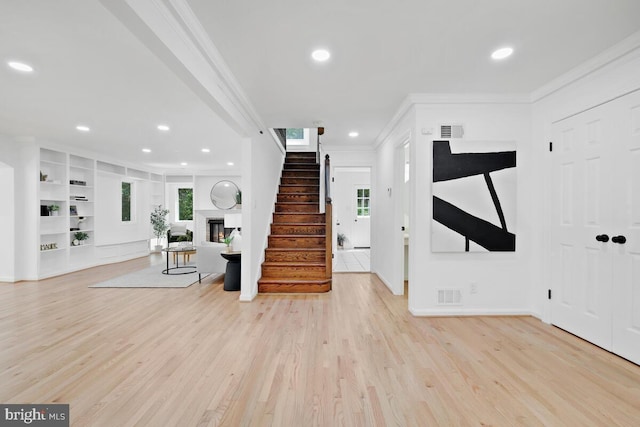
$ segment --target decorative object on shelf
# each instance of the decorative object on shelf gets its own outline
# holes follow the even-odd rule
[[[55,243],[49,243],[41,244],[40,246],[40,250],[42,251],[53,250],[58,249],[57,244],[57,243],[53,242]]]
[[[161,204],[155,207],[150,216],[150,219],[152,226],[154,234],[158,243],[160,240],[168,230],[169,226],[166,220],[166,216],[169,212],[169,209],[163,209]],[[155,249],[156,251],[160,251],[162,248],[162,244],[156,244]]]
[[[47,205],[40,205],[40,216],[49,216],[49,210]]]
[[[87,240],[89,237],[88,233],[80,231],[78,231],[74,233],[74,240],[72,241],[72,245],[75,246],[83,245],[85,240]]]
[[[238,209],[241,209],[242,203],[242,191],[240,190],[238,190],[235,197],[236,199],[236,206],[234,206]]]
[[[70,185],[85,186],[87,185],[86,182],[87,181],[75,180],[71,180],[69,181]]]
[[[346,238],[345,234],[341,233],[338,233],[337,236],[337,242],[339,247],[343,247],[344,243],[346,239]]]
[[[71,205],[70,208],[70,215],[73,216],[77,216],[78,214],[77,210],[77,206],[75,205]]]
[[[231,252],[231,246],[230,248],[231,243],[234,239],[234,237],[230,236],[229,237],[225,237],[223,240],[223,242],[226,246],[226,250],[227,252]]]
[[[43,173],[44,172],[40,171],[40,181],[42,182],[46,182],[48,175]]]
[[[210,192],[210,198],[214,206],[220,209],[226,210],[234,208],[238,203],[238,195],[240,192],[240,202],[241,200],[241,191],[235,183],[227,180],[223,180],[216,183],[212,188]]]
[[[49,215],[52,216],[58,216],[59,214],[60,206],[55,204],[48,206]]]

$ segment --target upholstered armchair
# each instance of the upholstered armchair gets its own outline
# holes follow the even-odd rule
[[[168,246],[171,246],[171,243],[176,242],[193,242],[193,232],[187,229],[185,225],[177,224],[173,223],[167,232]]]
[[[225,243],[207,242],[202,241],[200,245],[197,246],[197,254],[196,256],[197,270],[199,277],[199,282],[201,282],[202,274],[219,273],[225,273],[227,261],[219,254],[227,249]]]

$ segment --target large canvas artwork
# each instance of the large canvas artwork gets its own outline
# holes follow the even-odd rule
[[[462,141],[433,141],[433,178],[432,189],[433,199],[432,252],[464,252],[515,251],[516,243],[516,157],[515,142]]]

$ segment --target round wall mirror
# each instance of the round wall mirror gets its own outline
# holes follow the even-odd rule
[[[240,191],[238,187],[233,181],[224,180],[216,183],[212,188],[210,194],[210,198],[214,206],[215,206],[219,209],[230,209],[236,206]]]

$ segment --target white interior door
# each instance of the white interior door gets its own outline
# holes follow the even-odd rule
[[[634,93],[554,124],[553,178],[556,185],[553,199],[552,246],[552,323],[640,365],[640,93]]]
[[[352,212],[353,216],[352,233],[352,242],[354,247],[361,247],[366,248],[370,247],[370,226],[371,204],[370,197],[371,193],[370,189],[370,185],[355,185],[353,195],[354,194]]]
[[[614,187],[619,199],[615,204],[616,227],[611,232],[616,239],[612,239],[614,300],[613,313],[613,352],[618,354],[640,365],[640,91],[617,100],[615,114],[620,119],[618,128],[621,138],[618,145],[620,153],[615,163],[616,181]]]
[[[553,211],[552,234],[552,323],[607,349],[611,349],[611,314],[612,256],[610,243],[603,241],[609,238],[613,221],[611,208],[612,194],[609,190],[612,170],[611,133],[613,129],[609,108],[600,107],[554,124],[553,171],[553,180],[555,188],[552,206]]]

